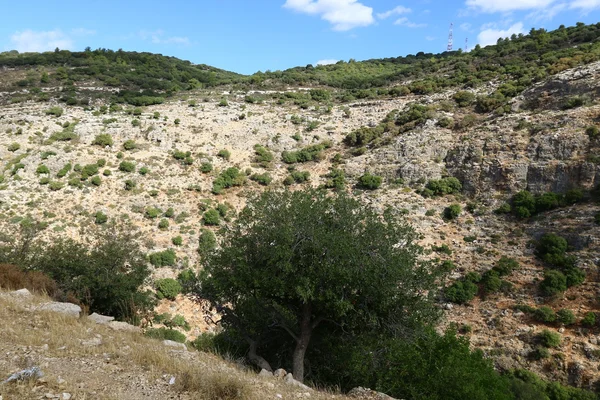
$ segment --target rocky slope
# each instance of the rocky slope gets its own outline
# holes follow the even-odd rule
[[[89,109],[60,105],[65,111],[58,117],[45,113],[54,103],[11,103],[0,107],[0,160],[4,178],[0,186],[0,221],[5,231],[15,231],[20,220],[27,216],[50,223],[43,235],[79,238],[83,229],[105,229],[106,225],[95,225],[94,213],[101,211],[112,221],[128,221],[141,233],[148,253],[173,247],[172,238],[181,235],[184,243],[175,248],[179,261],[175,268],[155,268],[154,278],[173,277],[183,267],[201,268],[196,250],[205,205],[228,204],[239,212],[249,194],[265,188],[252,181],[218,195],[210,193],[217,173],[233,165],[250,174],[268,172],[274,179],[271,187],[280,187],[289,173],[280,153],[329,140],[334,144],[319,161],[295,165],[298,170],[310,171],[310,185],[323,184],[338,152],[343,155],[342,167],[351,186],[366,171],[386,177],[381,189],[370,191],[354,190],[355,195],[379,209],[389,204],[401,210],[422,235],[425,248],[447,244],[452,254],[434,253],[430,256],[453,260],[457,267],[450,277],[456,279],[471,271],[486,272],[503,255],[518,259],[522,267],[507,278],[515,287],[510,293],[492,295],[463,306],[440,303],[446,309],[445,326],[452,322],[469,324],[472,343],[494,358],[500,368],[526,367],[551,378],[591,388],[599,379],[600,331],[579,326],[541,325],[512,307],[516,304],[542,305],[546,301],[537,294],[537,282],[542,279],[542,266],[533,253],[532,240],[547,232],[565,233],[573,246],[580,266],[587,272],[587,282],[548,303],[553,309],[570,308],[580,320],[586,311],[599,311],[597,299],[600,228],[592,220],[599,207],[591,203],[555,210],[525,223],[492,212],[512,194],[525,188],[535,193],[581,188],[588,190],[600,184],[600,168],[597,158],[600,141],[587,135],[586,128],[598,124],[600,105],[592,101],[599,90],[600,62],[562,73],[532,87],[513,100],[510,114],[474,113],[472,108],[457,108],[452,99],[454,90],[427,96],[413,96],[340,105],[304,108],[267,99],[261,103],[245,103],[245,93],[198,91],[161,105],[146,107],[138,117],[122,110],[103,114],[100,100]],[[342,141],[354,129],[378,124],[392,110],[405,108],[411,102],[429,105],[434,112],[423,125],[388,139],[390,143],[354,157]],[[99,187],[88,182],[74,186],[68,185],[69,175],[59,179],[55,174],[67,164],[92,165],[102,158],[106,163]],[[201,309],[185,298],[174,302],[163,301],[158,311],[183,314],[192,325],[191,337],[212,328],[204,323]],[[462,195],[424,199],[418,192],[426,181],[448,175],[458,177],[464,188]],[[548,358],[536,362],[528,356],[535,347],[535,334],[545,328],[562,332],[562,345]],[[159,229],[158,220],[146,217],[147,208],[174,209],[167,228]],[[455,202],[470,210],[450,224],[440,217],[445,207]],[[476,117],[472,125],[461,129],[442,128],[438,122],[444,117],[459,121],[470,114]],[[255,159],[255,144],[266,146],[275,156],[275,161],[262,167]],[[575,96],[589,96],[581,105],[565,110],[564,102]],[[73,140],[51,140],[69,126],[74,124]],[[92,144],[99,134],[111,135],[112,147]],[[191,152],[191,166],[173,157],[173,151]],[[135,172],[121,172],[117,166],[124,160],[136,163]],[[212,162],[213,172],[202,173],[201,164]],[[135,140],[136,150],[123,149],[126,140]],[[216,156],[224,148],[232,153],[229,160]],[[136,182],[135,189],[125,190],[127,179]],[[476,93],[490,94],[496,83]],[[49,173],[37,173],[39,165],[47,166]],[[148,167],[148,174],[139,174],[141,167]],[[228,106],[218,104],[226,97]],[[51,183],[40,184],[46,176]]]

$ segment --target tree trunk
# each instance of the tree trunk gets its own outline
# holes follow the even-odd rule
[[[257,342],[248,338],[246,339],[249,344],[248,359],[257,366],[262,369],[264,369],[270,372],[273,372],[272,368],[268,362],[262,357],[256,353]]]
[[[296,342],[296,346],[293,353],[293,376],[298,381],[303,382],[304,378],[304,361],[305,355],[312,333],[313,327],[311,324],[311,310],[310,305],[306,304],[303,307],[301,324],[300,329],[300,334]]]

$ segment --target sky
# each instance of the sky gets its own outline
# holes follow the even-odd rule
[[[600,0],[294,0],[172,0],[168,1],[142,0],[64,0],[60,1],[36,0],[16,1],[0,0],[4,17],[0,29],[0,51],[50,51],[56,48],[79,51],[87,47],[158,53],[245,74],[269,70],[274,71],[299,66],[334,63],[340,60],[394,57],[423,52],[439,53],[446,50],[450,27],[453,23],[453,49],[464,48],[468,37],[467,48],[494,44],[498,38],[520,33],[528,33],[532,27],[553,30],[561,25],[572,26],[577,22],[600,23]]]

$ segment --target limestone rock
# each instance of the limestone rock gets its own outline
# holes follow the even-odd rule
[[[274,371],[273,374],[276,378],[283,379],[287,374],[287,372],[283,369],[281,368]]]
[[[392,397],[382,393],[366,388],[360,387],[356,387],[349,391],[347,396],[354,398],[368,400],[397,400]]]
[[[79,318],[81,311],[82,311],[80,306],[71,303],[55,302],[50,302],[39,305],[36,310],[54,312],[58,313],[63,314],[70,317]]]
[[[304,384],[294,379],[293,375],[292,373],[288,373],[285,377],[284,380],[287,384],[299,387],[305,390],[312,390],[311,388]]]
[[[124,331],[137,332],[141,332],[141,328],[132,325],[125,322],[119,321],[111,321],[106,325],[110,328],[116,331]]]
[[[163,345],[181,350],[182,350],[186,351],[187,349],[186,345],[183,343],[178,342],[170,340],[163,340]]]
[[[98,324],[107,324],[115,319],[113,318],[115,317],[101,315],[96,313],[90,314],[87,318]]]
[[[258,375],[262,377],[273,377],[273,374],[265,369],[261,369],[260,373]]]

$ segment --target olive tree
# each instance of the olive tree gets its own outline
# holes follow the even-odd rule
[[[198,294],[209,301],[222,315],[221,323],[226,330],[234,331],[247,342],[249,360],[261,368],[272,370],[269,362],[257,353],[261,341],[282,332],[289,336],[292,348],[280,350],[290,353],[294,378],[303,381],[305,356],[314,332],[330,324],[346,332],[356,329],[384,330],[393,328],[396,333],[434,321],[438,314],[434,299],[440,271],[419,260],[422,249],[416,244],[417,234],[390,209],[381,214],[343,193],[333,195],[323,190],[293,191],[268,191],[251,199],[234,224],[224,231],[222,247],[208,256],[201,276]]]

